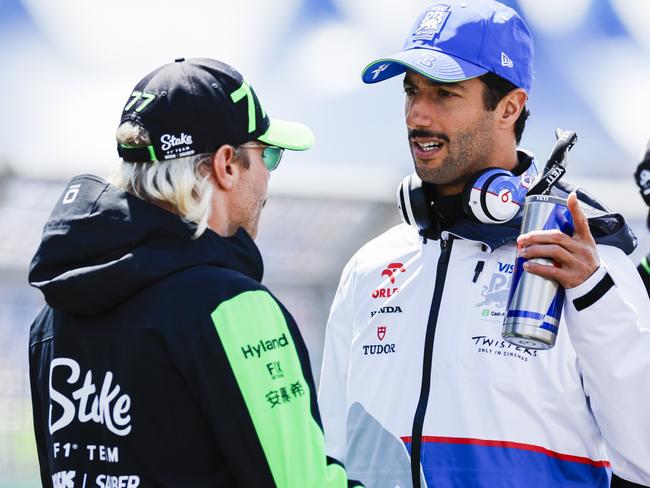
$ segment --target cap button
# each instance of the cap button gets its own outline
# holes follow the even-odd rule
[[[182,58],[177,58],[173,61],[178,62],[184,62],[185,60],[185,58],[184,58],[180,57]]]

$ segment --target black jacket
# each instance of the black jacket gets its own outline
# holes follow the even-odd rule
[[[97,486],[101,487],[333,486],[346,485],[343,467],[325,457],[322,430],[306,347],[292,317],[260,282],[263,272],[262,259],[254,243],[243,229],[226,239],[209,230],[193,241],[193,228],[176,215],[122,191],[94,176],[79,176],[69,183],[44,229],[43,240],[33,260],[29,275],[29,283],[43,291],[47,304],[31,327],[29,355],[34,421],[43,486]]]

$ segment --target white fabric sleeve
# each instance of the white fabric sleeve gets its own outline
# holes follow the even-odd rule
[[[347,386],[350,348],[353,334],[353,324],[355,269],[356,261],[353,257],[343,270],[340,281],[331,309],[327,325],[318,397],[319,407],[324,428],[327,454],[345,463],[346,446],[347,402]]]
[[[643,284],[634,265],[622,251],[610,246],[598,246],[602,266],[580,286],[566,290],[565,321],[583,373],[584,389],[589,399],[594,416],[605,440],[611,460],[613,471],[621,477],[635,482],[650,485],[650,301]]]

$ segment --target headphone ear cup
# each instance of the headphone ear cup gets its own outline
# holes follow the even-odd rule
[[[426,230],[432,227],[433,223],[431,217],[430,202],[423,188],[422,180],[418,177],[416,173],[412,173],[404,178],[398,186],[396,198],[399,212],[402,219],[405,223],[414,227],[419,231]]]
[[[478,173],[469,180],[465,186],[463,193],[464,211],[469,217],[483,223],[496,224],[507,222],[516,216],[520,208],[520,203],[517,202],[518,188],[521,178],[504,169],[496,168],[488,168]]]

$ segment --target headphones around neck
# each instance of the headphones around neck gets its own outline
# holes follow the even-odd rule
[[[463,208],[464,214],[472,220],[488,224],[502,224],[515,217],[523,204],[527,191],[532,185],[538,173],[531,156],[519,150],[519,164],[512,172],[499,168],[487,168],[473,175],[466,184],[462,193]],[[397,204],[403,221],[421,231],[438,228],[440,224],[435,207],[435,193],[433,185],[422,181],[415,172],[404,178],[397,188]]]

